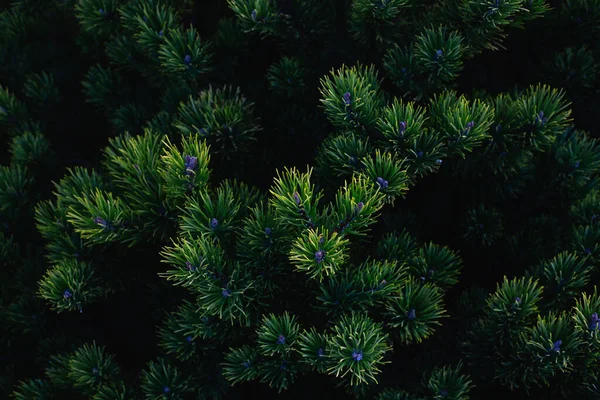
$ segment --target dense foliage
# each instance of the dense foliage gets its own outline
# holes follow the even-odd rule
[[[600,294],[597,286],[600,276],[600,150],[595,110],[600,103],[600,2],[593,0],[212,0],[0,0],[0,320],[0,397],[19,399],[125,399],[348,398],[390,400],[501,398],[594,399],[600,395]]]

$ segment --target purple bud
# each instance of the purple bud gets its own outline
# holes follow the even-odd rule
[[[598,314],[599,313],[594,313],[591,315],[590,330],[599,330],[600,328],[600,320]]]
[[[472,121],[471,121],[467,123],[466,128],[468,130],[472,129],[474,127],[475,123]]]
[[[257,19],[257,11],[258,10],[254,9],[251,14],[252,19],[255,23]]]
[[[439,50],[436,50],[435,58],[436,60],[443,56],[443,51],[441,49],[437,49]]]
[[[418,151],[417,153],[417,157],[421,158],[422,157],[424,153],[422,151]]]
[[[265,234],[269,235],[270,236],[272,232],[271,228],[267,227],[266,229],[265,227]]]
[[[216,218],[212,218],[210,222],[210,226],[212,229],[216,229],[218,227],[219,223],[219,222]]]
[[[319,263],[320,263],[324,260],[325,254],[326,253],[322,250],[318,250],[320,251],[315,252],[315,260]]]
[[[587,254],[591,254],[591,250],[589,248],[585,248],[585,253]]]
[[[356,361],[361,361],[363,357],[363,353],[360,349],[359,351],[354,351],[352,354],[353,359]]]
[[[107,222],[103,219],[100,217],[96,217],[94,220],[95,223],[100,225],[104,227],[108,226],[107,225]]]
[[[437,159],[436,162],[439,166],[440,165],[442,164],[442,160],[441,159]]]
[[[521,304],[522,301],[520,297],[516,297],[515,299],[515,303],[517,304]]]
[[[399,124],[399,134],[402,135],[406,131],[407,127],[407,126],[406,122],[402,121]]]
[[[377,182],[382,189],[384,189],[388,188],[388,181],[387,181],[380,177],[378,177],[377,180]]]
[[[343,96],[343,100],[346,105],[350,105],[351,103],[351,94],[349,92],[345,92]]]
[[[412,310],[409,310],[407,318],[410,320],[415,320],[416,318],[416,310],[414,309],[410,309]]]
[[[577,161],[574,165],[574,167],[575,169],[579,168],[580,164],[580,161]]]
[[[71,298],[73,294],[69,289],[65,289],[63,293],[64,298],[68,300],[69,299]]]
[[[364,203],[363,202],[359,202],[356,207],[356,212],[358,213],[363,209],[364,205]]]
[[[277,340],[277,344],[285,344],[286,340],[285,336],[282,334],[280,334]]]
[[[298,192],[295,192],[293,196],[295,201],[298,206],[300,205],[300,198]]]
[[[184,64],[189,65],[191,64],[192,58],[190,55],[185,55],[184,60]]]
[[[188,261],[186,261],[186,266],[189,271],[194,271],[195,269],[195,267]]]
[[[562,344],[562,340],[557,340],[559,341],[554,342],[551,351],[558,352],[560,352],[560,347]]]
[[[547,123],[548,119],[548,118],[544,116],[544,112],[543,111],[539,111],[538,115],[536,117],[536,122],[543,126],[544,125]]]
[[[163,392],[166,393],[170,393],[171,391],[171,389],[167,386],[166,385],[163,389]]]
[[[317,353],[318,357],[322,357],[324,354],[324,350],[321,348],[320,347],[317,351]]]
[[[163,30],[160,30],[158,33],[159,38],[160,37],[163,37]]]
[[[198,162],[197,157],[186,155],[184,158],[185,175],[189,175],[190,174],[196,170],[198,166]]]
[[[231,295],[231,291],[228,289],[224,289],[226,288],[222,289],[222,296],[225,297],[230,297]]]
[[[285,361],[280,365],[280,370],[282,370],[282,371],[287,369],[287,365]]]
[[[97,375],[99,372],[98,368],[93,368],[92,370],[92,374],[95,375]]]
[[[187,336],[186,339],[187,342],[191,342],[193,341],[193,337],[190,335],[191,336]]]
[[[244,361],[243,364],[243,365],[246,369],[250,367],[251,365],[252,364],[248,361]]]
[[[106,15],[106,13],[104,9],[100,8],[99,10],[99,14],[104,15],[102,16]]]

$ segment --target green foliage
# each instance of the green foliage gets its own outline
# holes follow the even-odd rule
[[[468,211],[467,226],[463,237],[472,244],[487,247],[498,241],[503,235],[503,225],[502,216],[494,207],[487,207],[483,204],[480,204],[477,208],[473,208]]]
[[[430,242],[420,248],[411,266],[411,274],[416,278],[426,282],[431,282],[445,290],[458,283],[458,276],[462,267],[462,261],[456,253],[448,248]]]
[[[79,0],[75,6],[76,16],[83,30],[95,36],[102,37],[108,36],[114,29],[118,27],[118,0]]]
[[[53,391],[50,385],[46,381],[39,379],[32,379],[20,382],[20,384],[16,391],[12,393],[12,397],[16,400],[28,400],[33,398],[41,400],[49,400],[53,398]]]
[[[441,318],[445,316],[445,312],[442,295],[442,291],[437,287],[429,283],[421,284],[413,280],[409,280],[394,296],[386,300],[386,326],[388,326],[393,337],[397,337],[402,343],[409,344],[414,342],[418,343],[431,336],[437,326],[441,326]]]
[[[274,0],[226,0],[229,6],[236,16],[241,27],[246,32],[257,32],[262,36],[277,35],[279,25],[281,22],[279,13],[275,6]]]
[[[363,173],[377,185],[382,193],[386,195],[385,200],[393,204],[396,197],[403,197],[408,188],[408,177],[406,171],[402,162],[397,160],[392,154],[388,153],[381,154],[377,149],[374,157],[367,157],[362,161],[364,168]]]
[[[299,270],[307,273],[311,279],[315,279],[321,281],[327,276],[335,274],[347,260],[347,249],[349,241],[336,232],[331,233],[326,229],[310,229],[295,241],[290,253],[290,260],[295,267]]]
[[[554,142],[558,134],[562,133],[571,121],[571,111],[567,107],[571,104],[564,100],[564,93],[562,90],[552,89],[544,84],[529,88],[526,93],[517,100],[517,117],[524,122],[521,128],[524,130],[513,139],[517,141],[523,146],[530,146],[539,151],[543,151],[546,147]]]
[[[538,281],[531,278],[524,278],[509,280],[505,277],[501,285],[497,286],[496,292],[490,295],[487,301],[487,317],[493,322],[497,329],[495,334],[511,336],[511,334],[519,331],[525,326],[527,326],[538,313],[538,304],[540,300],[542,292],[542,288],[538,285]]]
[[[17,165],[38,171],[44,168],[52,168],[54,161],[55,154],[51,149],[48,140],[39,132],[26,132],[21,135],[14,137],[10,146],[11,160],[11,164]]]
[[[266,77],[272,90],[279,94],[289,98],[301,95],[306,89],[306,84],[305,80],[307,72],[298,58],[284,57],[269,68]]]
[[[86,344],[77,350],[70,359],[68,376],[72,380],[74,387],[81,389],[88,393],[93,393],[97,387],[104,383],[110,382],[120,372],[120,368],[114,361],[114,356],[109,354],[105,354],[104,347],[98,347],[94,342],[91,346]]]
[[[4,216],[8,219],[16,219],[20,212],[29,201],[29,193],[33,188],[34,181],[28,172],[27,168],[20,165],[15,165],[10,167],[6,166],[0,166],[0,215]]]
[[[570,304],[576,295],[584,289],[589,279],[590,268],[587,264],[585,258],[580,258],[576,255],[568,252],[561,252],[551,259],[540,264],[535,270],[534,274],[539,277],[541,285],[545,288],[544,292],[546,299],[545,305],[550,309],[561,309]]]
[[[182,138],[181,151],[167,139],[165,139],[163,156],[161,156],[162,162],[158,171],[165,184],[163,189],[168,200],[173,203],[168,208],[173,209],[178,206],[182,206],[187,196],[195,192],[199,188],[201,190],[207,186],[210,175],[208,166],[210,161],[209,148],[204,141],[200,141],[197,135],[190,135],[190,136]]]
[[[374,126],[384,105],[384,100],[377,74],[373,66],[368,67],[358,64],[352,67],[343,66],[336,71],[332,70],[329,75],[320,80],[320,85],[321,100],[327,117],[334,126],[346,129],[363,131]]]
[[[253,115],[253,103],[247,101],[238,87],[234,90],[233,86],[227,86],[221,89],[210,88],[201,92],[197,98],[190,97],[188,101],[179,105],[178,114],[174,126],[182,135],[197,134],[206,139],[214,154],[218,154],[227,159],[231,159],[235,156],[239,156],[255,138],[255,133],[261,129]]]
[[[405,8],[409,6],[409,0],[396,0],[384,1],[362,0],[352,0],[349,18],[349,30],[353,38],[360,42],[368,42],[373,40],[377,42],[388,41],[394,33],[395,24]]]
[[[324,334],[317,332],[314,327],[309,330],[301,332],[298,338],[298,351],[302,357],[302,361],[306,363],[315,370],[320,373],[326,373],[329,364],[327,354],[328,337]]]
[[[92,303],[103,295],[103,291],[99,284],[98,278],[94,277],[94,272],[90,264],[73,260],[69,260],[57,264],[46,272],[45,276],[40,281],[39,296],[49,302],[52,309],[58,312],[76,310],[82,311],[84,305]]]
[[[277,353],[283,355],[284,357],[288,355],[294,347],[299,335],[300,327],[296,321],[296,317],[286,313],[281,316],[271,315],[263,317],[262,323],[257,332],[258,336],[258,342],[262,355],[271,356]]]
[[[191,391],[186,378],[182,376],[178,369],[162,358],[157,361],[151,361],[148,365],[147,369],[143,371],[141,386],[143,392],[146,399],[151,400],[161,400],[167,397],[174,400],[180,400],[184,398],[185,394]]]
[[[437,399],[466,400],[470,398],[468,394],[473,387],[472,382],[468,377],[460,373],[462,365],[460,363],[455,367],[447,366],[435,368],[427,378],[425,383],[428,392],[432,399]]]
[[[420,35],[416,37],[414,45],[414,51],[417,62],[417,67],[422,71],[420,73],[428,75],[428,84],[434,90],[455,79],[459,74],[462,68],[462,59],[465,49],[462,44],[463,40],[461,33],[455,31],[447,32],[447,28],[440,27],[437,29],[427,29]]]
[[[333,365],[328,369],[329,374],[333,374],[337,377],[343,378],[349,375],[349,380],[352,385],[377,383],[376,376],[380,371],[380,366],[386,363],[383,359],[385,353],[390,349],[386,343],[387,335],[383,333],[381,325],[373,321],[363,314],[353,314],[349,316],[342,316],[332,328],[332,334],[328,337],[329,349],[328,356]]]
[[[194,79],[210,70],[210,66],[212,54],[209,51],[210,42],[206,42],[202,41],[197,31],[193,27],[185,30],[171,30],[165,38],[158,51],[159,59],[166,72],[182,80],[189,80]]]

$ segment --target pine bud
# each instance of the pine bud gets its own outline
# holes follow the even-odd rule
[[[191,64],[192,58],[190,55],[185,55],[184,60],[184,64],[189,65]]]
[[[231,295],[231,291],[228,289],[224,289],[226,288],[222,289],[222,296],[225,297],[230,297]]]
[[[364,207],[364,203],[363,202],[359,202],[356,207],[356,212],[359,213],[360,213],[360,212],[363,208]]]
[[[322,250],[318,250],[320,251],[315,252],[315,258],[318,263],[320,263],[324,260],[325,254],[326,253]]]
[[[190,175],[192,173],[196,170],[198,166],[198,162],[197,157],[186,155],[184,159],[184,164],[185,170],[184,174],[186,175]]]
[[[298,192],[295,192],[293,196],[295,201],[298,206],[300,205],[300,198]]]
[[[258,10],[254,9],[251,14],[251,17],[254,22],[258,21],[257,20],[257,11]]]
[[[359,351],[354,351],[352,354],[353,359],[356,361],[361,361],[363,357],[363,354],[362,350],[357,350]]]
[[[600,328],[600,320],[598,314],[599,313],[593,313],[591,316],[590,330],[599,330]]]
[[[277,341],[277,344],[285,344],[286,340],[285,336],[281,334],[280,334]]]
[[[69,299],[71,298],[73,294],[69,289],[65,289],[63,293],[64,298],[68,300]]]
[[[548,119],[548,118],[544,116],[544,112],[543,111],[539,111],[538,115],[536,117],[536,123],[541,124],[539,125],[543,126],[547,123]]]
[[[552,347],[551,350],[551,351],[556,352],[560,352],[560,347],[562,344],[562,340],[557,340],[559,341],[554,342]]]
[[[219,223],[219,222],[216,218],[212,218],[210,222],[210,226],[212,229],[216,229],[218,227]]]
[[[351,104],[351,94],[349,92],[345,92],[347,93],[344,93],[343,98],[344,103],[348,106]]]
[[[378,177],[377,180],[377,182],[382,189],[384,189],[388,188],[388,181],[387,181],[380,177]]]
[[[409,310],[407,317],[410,320],[415,320],[416,318],[416,310],[414,309],[410,309],[412,310]]]
[[[402,137],[407,128],[407,125],[405,121],[401,121],[399,124],[399,135]]]
[[[98,216],[94,220],[95,223],[101,225],[102,227],[106,227],[107,225],[107,221]]]

